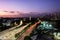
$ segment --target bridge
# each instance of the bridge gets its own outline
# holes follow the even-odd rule
[[[23,26],[21,26],[23,24],[22,20],[20,21],[20,24],[14,27],[11,28],[3,31],[4,31],[0,32],[0,38],[1,40],[15,40],[16,38],[15,38],[15,34],[16,34],[20,32],[25,28],[32,23],[29,23]],[[16,27],[19,27],[19,28],[16,28]],[[21,27],[20,27],[21,26]]]

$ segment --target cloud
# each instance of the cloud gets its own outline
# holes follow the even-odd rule
[[[15,13],[15,11],[10,11],[10,13]]]
[[[4,11],[6,12],[0,12],[0,15],[19,15],[20,14],[13,11],[7,12],[9,11]],[[13,13],[14,13],[15,14],[13,14]]]

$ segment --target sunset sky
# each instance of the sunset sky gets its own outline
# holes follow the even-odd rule
[[[43,13],[43,12],[55,12],[55,11],[60,11],[60,0],[0,0],[0,15],[14,15],[9,13],[10,14],[3,12],[3,11],[20,11],[20,12],[29,13],[29,12],[40,12],[40,13]],[[2,12],[1,11],[2,11]],[[2,13],[2,14],[1,14]],[[16,13],[15,13],[16,14]]]

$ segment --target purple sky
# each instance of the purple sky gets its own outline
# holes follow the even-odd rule
[[[24,13],[29,12],[42,12],[40,13],[45,12],[49,12],[60,11],[60,0],[0,0],[0,11],[6,11],[4,10],[11,11],[15,11],[26,12]]]

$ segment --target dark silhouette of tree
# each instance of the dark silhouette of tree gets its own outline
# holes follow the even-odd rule
[[[27,36],[23,39],[26,40],[33,40],[29,37],[31,36]]]

